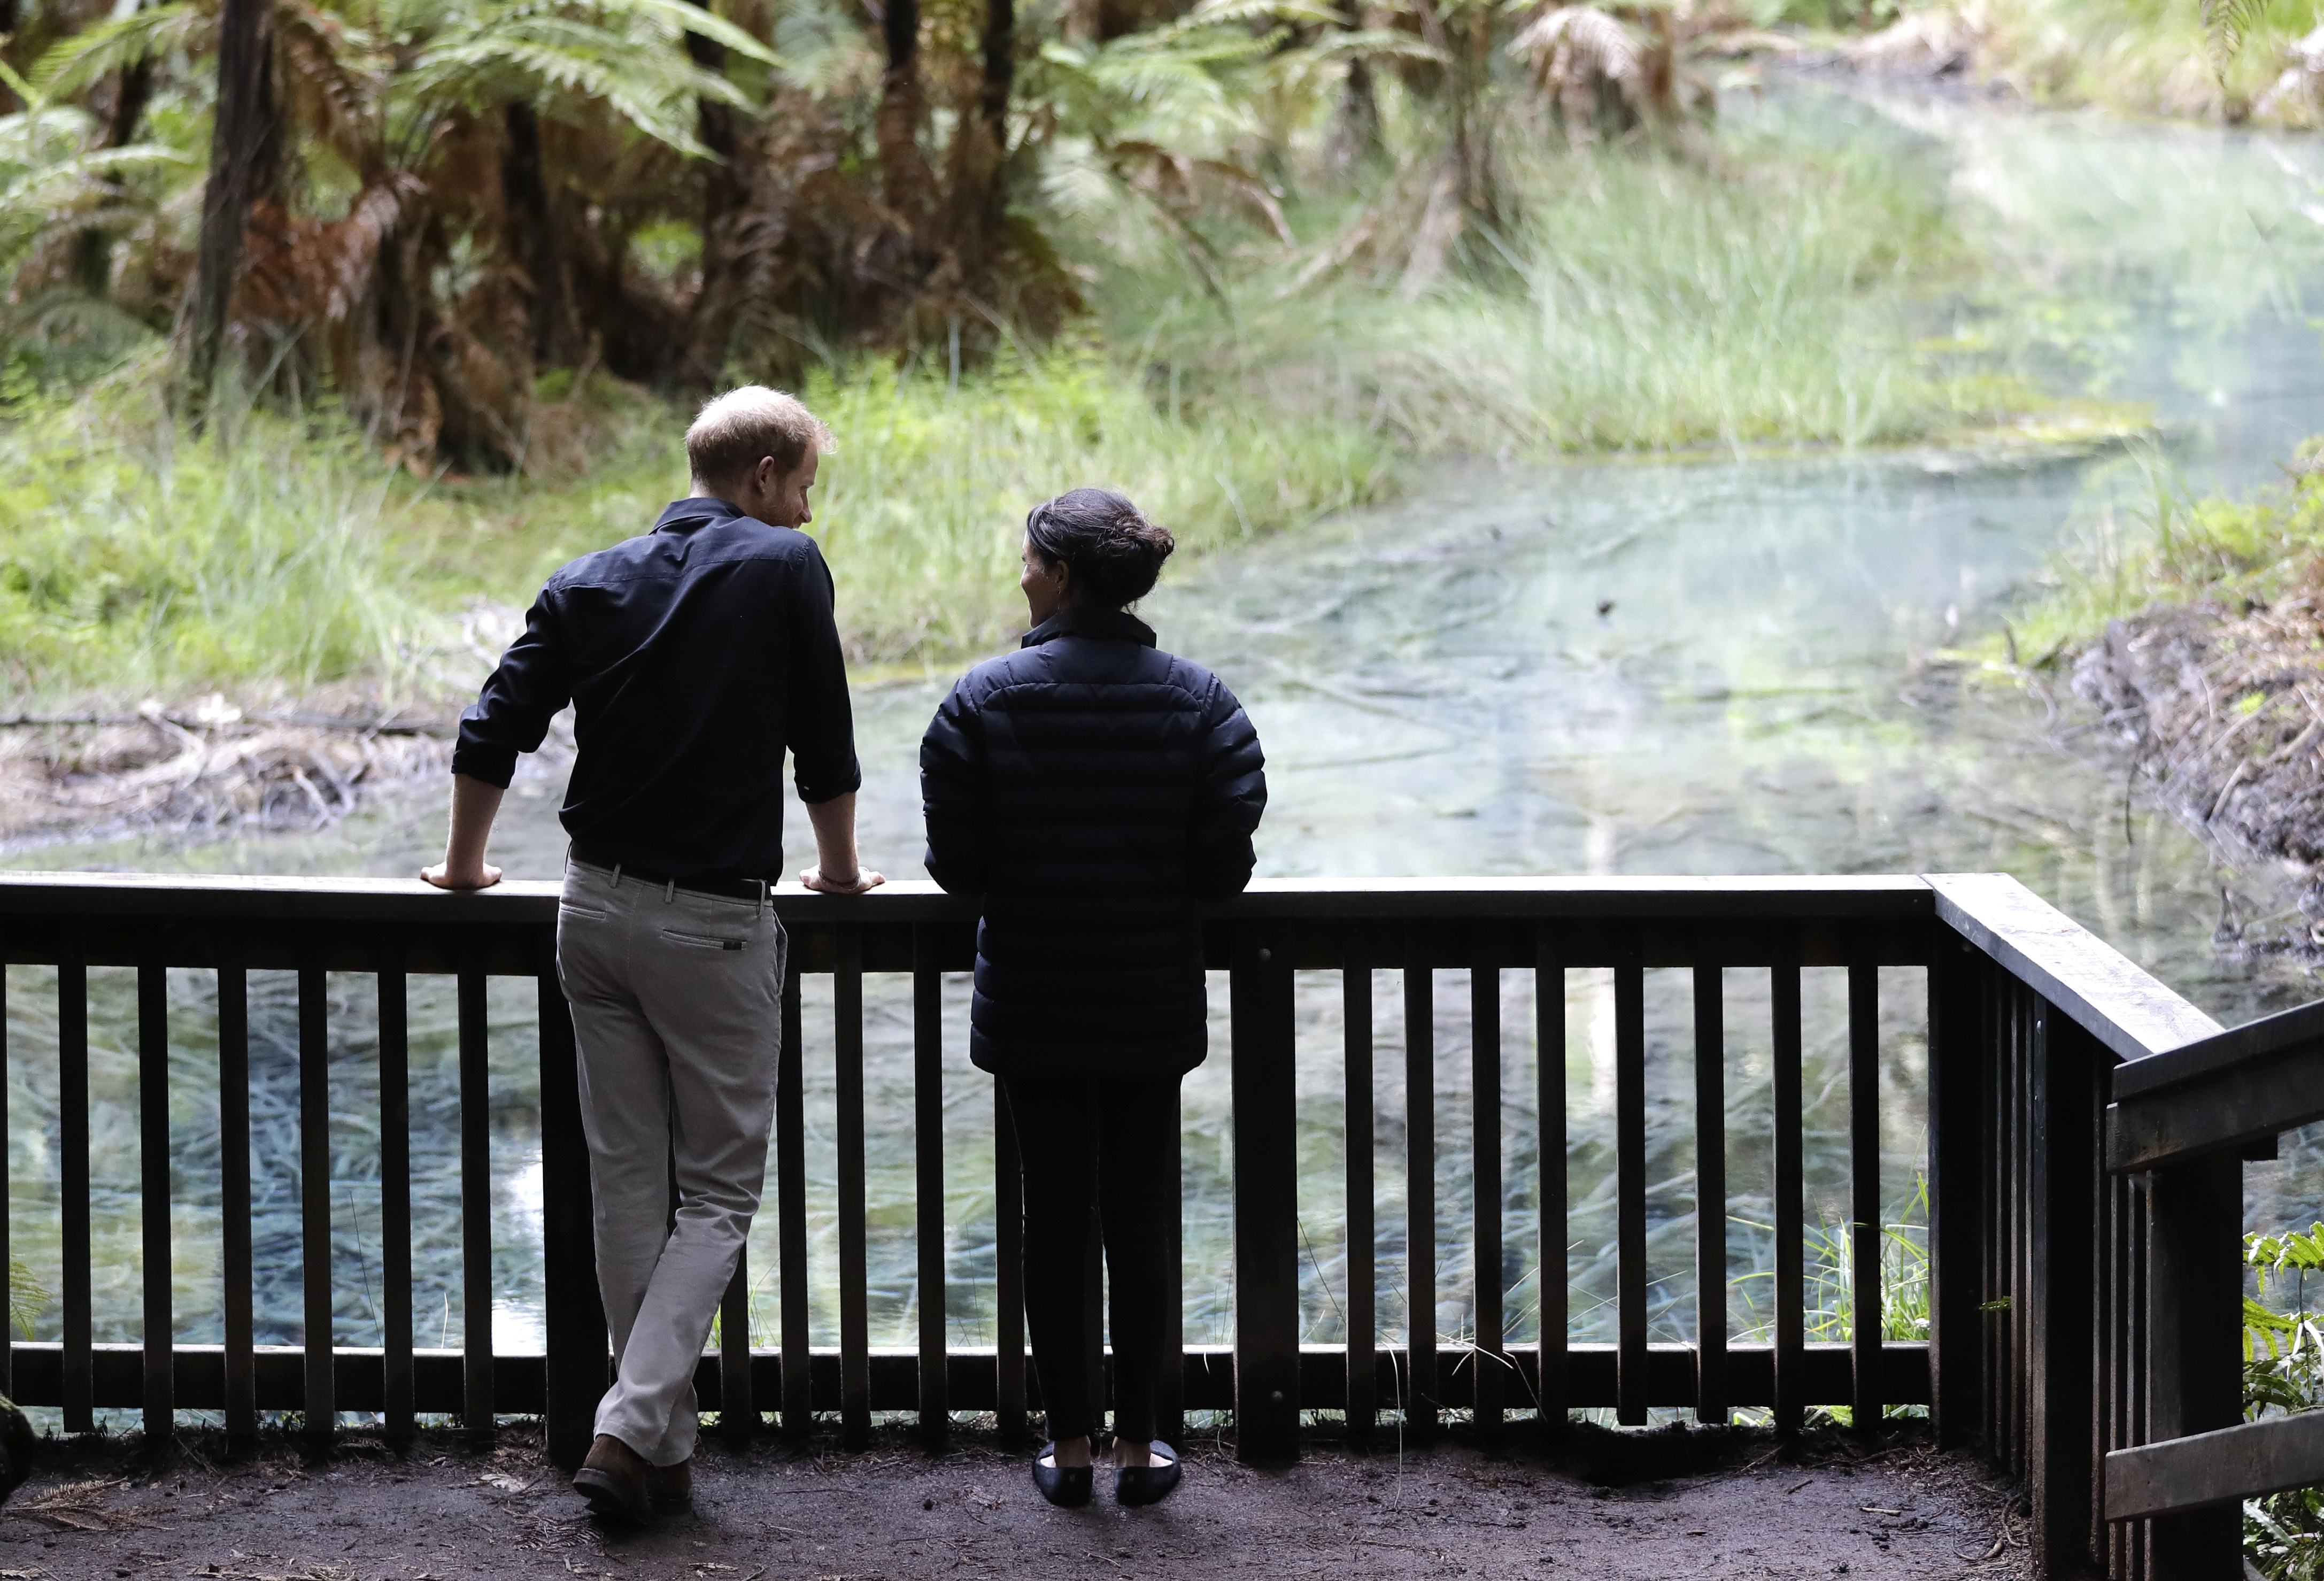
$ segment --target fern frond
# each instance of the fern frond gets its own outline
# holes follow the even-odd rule
[[[2267,0],[2201,0],[2200,10],[2201,22],[2215,77],[2224,85],[2227,71],[2241,51],[2247,36],[2269,9]]]
[[[213,23],[189,4],[169,4],[113,18],[60,40],[46,50],[29,73],[28,81],[45,98],[72,96],[106,76],[144,59],[188,49]]]

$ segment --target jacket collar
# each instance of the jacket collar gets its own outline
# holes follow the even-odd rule
[[[742,513],[728,501],[710,496],[694,496],[671,503],[657,521],[654,532],[691,532],[702,527],[719,524],[742,518]]]
[[[1067,606],[1025,634],[1019,647],[1031,648],[1059,637],[1076,635],[1130,642],[1148,647],[1157,646],[1157,635],[1150,627],[1126,611]]]

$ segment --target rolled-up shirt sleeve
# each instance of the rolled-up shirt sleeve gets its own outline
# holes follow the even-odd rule
[[[1239,702],[1222,683],[1216,683],[1206,703],[1201,774],[1196,791],[1191,842],[1191,890],[1197,899],[1219,900],[1241,892],[1256,867],[1252,837],[1267,804],[1264,757],[1255,728]]]
[[[835,622],[835,587],[827,566],[811,540],[807,541],[807,573],[794,579],[795,606],[786,625],[792,648],[788,668],[793,691],[789,714],[795,782],[801,801],[813,806],[859,790],[862,777],[855,749],[844,652]]]
[[[518,755],[539,749],[554,717],[570,701],[570,670],[558,642],[553,586],[545,588],[528,614],[525,630],[510,647],[481,690],[477,701],[463,713],[451,765],[453,772],[504,789],[510,784]]]

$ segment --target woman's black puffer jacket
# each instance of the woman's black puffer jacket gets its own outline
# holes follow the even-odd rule
[[[972,1020],[973,1062],[995,1075],[1180,1076],[1204,1060],[1208,1015],[1195,902],[1240,892],[1254,869],[1252,837],[1266,802],[1263,758],[1253,726],[1229,689],[1203,667],[1157,651],[1153,631],[1127,612],[1066,608],[1026,634],[1020,652],[978,666],[958,682],[928,728],[920,749],[928,872],[947,892],[983,894]]]

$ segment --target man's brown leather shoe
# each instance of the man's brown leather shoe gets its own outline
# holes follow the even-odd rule
[[[650,1514],[651,1502],[647,1481],[652,1469],[641,1455],[613,1435],[597,1435],[584,1463],[573,1479],[573,1487],[584,1496],[595,1514],[606,1519],[635,1523],[643,1522]]]
[[[684,1508],[691,1503],[691,1463],[690,1459],[668,1466],[649,1466],[646,1475],[646,1485],[651,1504],[657,1508]]]

